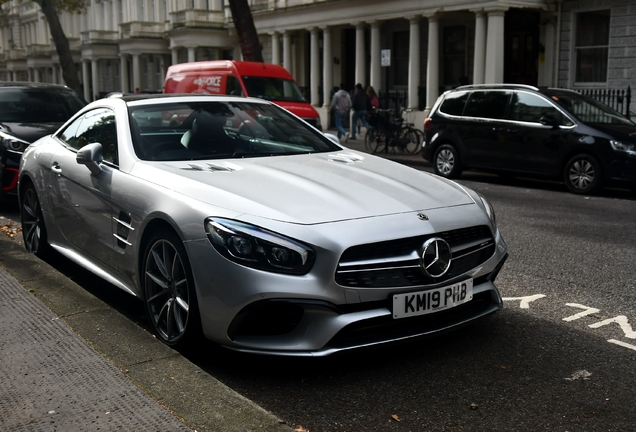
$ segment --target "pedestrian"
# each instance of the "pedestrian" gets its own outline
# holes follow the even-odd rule
[[[348,93],[344,89],[346,84],[341,83],[338,91],[333,96],[330,106],[330,110],[334,111],[336,127],[338,131],[338,139],[344,136],[344,141],[347,142],[349,135],[344,129],[343,124],[345,117],[349,112],[352,106],[351,98]]]
[[[369,85],[366,91],[367,97],[369,101],[369,106],[371,110],[378,109],[379,107],[379,99],[373,87]]]
[[[366,119],[367,111],[367,105],[368,101],[367,96],[363,88],[362,84],[358,83],[355,87],[355,91],[352,100],[352,104],[353,112],[351,128],[351,139],[354,140],[356,139],[356,130],[358,121],[361,121],[366,129],[369,129],[369,125]]]

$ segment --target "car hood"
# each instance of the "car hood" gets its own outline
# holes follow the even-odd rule
[[[595,123],[590,125],[594,127],[594,128],[607,134],[618,140],[626,140],[636,141],[636,126],[629,125],[623,124],[605,124]]]
[[[30,143],[32,143],[44,136],[54,133],[63,123],[28,123],[6,122],[2,122],[0,125],[0,131],[7,133],[15,137]]]
[[[136,164],[132,173],[191,198],[236,212],[250,214],[281,221],[304,224],[313,224],[433,209],[444,207],[474,204],[472,198],[458,185],[433,175],[421,172],[396,163],[362,153],[347,150],[335,153],[189,162],[152,162]]]

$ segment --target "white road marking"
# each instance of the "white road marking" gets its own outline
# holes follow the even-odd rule
[[[625,316],[616,316],[616,317],[604,320],[594,324],[589,325],[590,328],[597,328],[614,323],[619,324],[619,325],[625,334],[625,337],[632,339],[636,339],[636,332],[632,328],[627,317]]]
[[[568,317],[562,319],[565,321],[572,321],[586,316],[592,314],[600,312],[600,310],[595,308],[588,307],[580,304],[572,303],[566,303],[566,306],[574,307],[582,309],[584,309],[584,311]]]
[[[631,344],[630,344],[620,341],[614,339],[610,339],[606,341],[610,343],[611,343],[636,351],[636,346]]]
[[[540,294],[536,294],[536,295],[520,297],[505,297],[501,299],[504,301],[520,301],[520,303],[519,307],[522,309],[529,309],[529,303],[536,300],[547,296]]]

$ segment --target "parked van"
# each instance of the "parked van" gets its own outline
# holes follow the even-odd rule
[[[185,63],[173,65],[168,68],[164,86],[164,93],[194,93],[250,96],[269,100],[293,113],[322,131],[319,115],[315,109],[305,100],[289,72],[281,66],[267,63],[221,60]]]

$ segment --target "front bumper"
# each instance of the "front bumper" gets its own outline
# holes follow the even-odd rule
[[[464,325],[500,310],[504,306],[494,282],[507,257],[507,247],[498,231],[492,235],[492,255],[446,280],[426,285],[418,281],[409,286],[376,286],[355,288],[337,283],[335,272],[344,250],[359,242],[361,231],[366,241],[372,241],[374,235],[396,238],[410,231],[411,220],[417,220],[413,215],[391,216],[391,225],[381,218],[375,218],[368,221],[349,221],[341,224],[357,228],[343,230],[341,226],[332,233],[324,230],[340,225],[322,226],[320,232],[325,248],[316,248],[317,260],[310,274],[302,276],[276,274],[243,267],[230,262],[217,253],[206,240],[186,242],[192,265],[200,308],[204,334],[210,339],[228,348],[244,352],[290,356],[326,356],[337,352],[413,340],[438,334]],[[394,294],[424,291],[452,284],[467,278],[473,278],[473,299],[467,303],[445,310],[415,317],[393,319],[391,298]],[[395,226],[396,233],[382,233],[379,226]],[[314,245],[318,243],[304,236],[303,241]],[[307,226],[298,228],[307,234]],[[441,230],[435,229],[429,234],[434,235]],[[331,241],[331,245],[324,243],[325,238]],[[206,257],[202,261],[191,257]],[[420,232],[423,222],[418,221]]]

